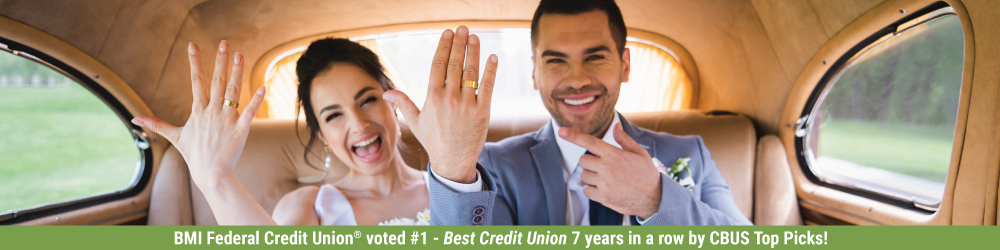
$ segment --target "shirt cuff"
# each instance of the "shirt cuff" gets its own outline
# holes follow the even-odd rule
[[[649,219],[644,219],[638,216],[636,216],[636,218],[640,225],[644,225],[648,220]],[[659,212],[653,214],[650,218],[654,217]]]
[[[429,169],[434,178],[438,180],[446,187],[447,187],[453,191],[461,193],[467,193],[483,191],[482,179],[478,170],[476,172],[476,180],[472,183],[468,184],[456,182],[443,177],[435,173],[433,169]]]

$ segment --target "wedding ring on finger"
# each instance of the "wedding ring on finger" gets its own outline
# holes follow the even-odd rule
[[[465,87],[469,87],[474,89],[478,89],[479,84],[477,81],[471,80],[463,80],[462,82],[462,86]]]
[[[239,104],[238,102],[234,102],[227,99],[225,99],[223,105],[226,106],[232,107],[234,108],[238,108]]]

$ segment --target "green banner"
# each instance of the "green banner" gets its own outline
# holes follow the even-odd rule
[[[237,248],[272,249],[325,249],[346,247],[350,249],[502,249],[645,249],[740,249],[747,248],[772,249],[951,249],[955,247],[988,248],[995,249],[1000,229],[994,226],[741,226],[737,227],[669,226],[576,226],[501,226],[483,227],[461,226],[251,226],[1,226],[0,231],[0,249],[210,249]]]

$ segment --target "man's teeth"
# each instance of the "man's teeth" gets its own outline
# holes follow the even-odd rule
[[[367,146],[375,141],[379,138],[379,136],[375,136],[369,139],[358,143],[353,145],[355,148]]]
[[[564,99],[564,102],[570,105],[575,105],[573,106],[587,104],[594,101],[596,98],[596,96],[592,96],[587,98],[581,99]]]

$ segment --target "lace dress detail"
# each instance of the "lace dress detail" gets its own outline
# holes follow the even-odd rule
[[[357,225],[356,218],[351,204],[339,189],[330,184],[325,184],[320,187],[314,207],[320,219],[320,225]],[[429,208],[425,208],[422,212],[418,212],[414,218],[396,218],[379,223],[378,225],[429,225],[430,217]],[[428,182],[428,172],[423,172],[424,179],[426,185]]]

